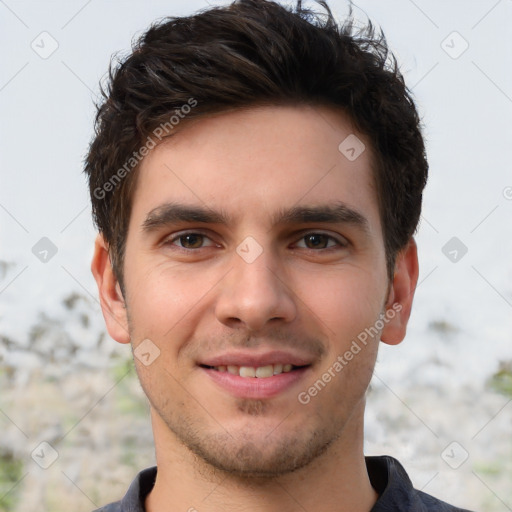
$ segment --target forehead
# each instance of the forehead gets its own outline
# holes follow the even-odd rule
[[[160,204],[178,201],[185,204],[197,205],[228,213],[230,218],[241,221],[245,219],[259,223],[271,223],[277,212],[302,204],[312,205],[342,202],[356,210],[363,210],[374,228],[380,225],[373,175],[371,149],[363,136],[356,132],[347,116],[341,112],[322,107],[261,107],[220,114],[186,123],[177,133],[155,148],[141,163],[133,200],[132,217],[141,218]]]

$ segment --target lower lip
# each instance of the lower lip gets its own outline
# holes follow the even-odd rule
[[[292,371],[264,378],[250,377],[242,377],[226,372],[222,372],[208,368],[201,368],[215,383],[235,397],[253,399],[264,399],[273,397],[285,391],[302,379],[309,369],[309,367],[303,367]]]

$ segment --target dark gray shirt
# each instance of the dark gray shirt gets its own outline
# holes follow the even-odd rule
[[[405,470],[397,460],[388,456],[366,457],[366,463],[370,480],[372,485],[379,495],[379,498],[370,512],[470,512],[470,511],[452,506],[414,488]],[[139,473],[122,500],[103,507],[94,512],[145,512],[144,503],[146,497],[153,488],[158,468],[153,467],[144,470]]]

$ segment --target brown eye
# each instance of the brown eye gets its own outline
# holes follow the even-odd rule
[[[343,247],[345,245],[340,242],[333,237],[326,234],[320,233],[308,233],[302,237],[300,242],[304,241],[304,245],[299,245],[299,247],[304,247],[308,249],[326,249],[331,248],[337,246]]]
[[[179,240],[182,247],[185,248],[193,249],[201,247],[204,240],[204,236],[200,234],[187,234],[179,237]]]
[[[200,249],[206,247],[215,245],[209,238],[209,237],[201,233],[193,232],[183,232],[180,234],[178,234],[168,239],[164,245],[177,246],[178,248],[191,250],[194,249]]]
[[[312,234],[304,237],[307,247],[312,249],[321,248],[326,248],[330,237],[322,234]]]

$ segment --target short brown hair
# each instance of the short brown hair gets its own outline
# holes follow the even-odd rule
[[[343,109],[350,117],[356,128],[370,140],[375,158],[375,177],[385,245],[388,275],[392,279],[397,252],[406,245],[416,230],[421,210],[422,194],[427,178],[428,166],[416,108],[393,56],[389,54],[382,30],[377,35],[370,22],[365,28],[355,31],[351,15],[343,24],[337,23],[325,1],[318,1],[322,12],[305,10],[299,0],[293,10],[268,0],[239,0],[228,6],[212,8],[189,17],[170,17],[155,24],[133,45],[133,52],[121,62],[111,64],[108,84],[96,116],[95,133],[84,165],[88,177],[95,223],[107,242],[116,276],[123,287],[123,258],[138,164],[155,140],[171,134],[182,118],[195,119],[211,114],[254,105],[305,104],[330,106]]]

